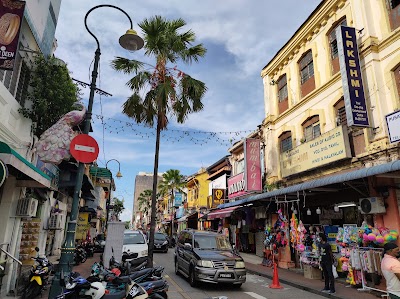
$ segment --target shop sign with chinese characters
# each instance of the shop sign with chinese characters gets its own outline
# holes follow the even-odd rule
[[[282,177],[286,177],[291,175],[296,174],[340,160],[351,157],[351,155],[348,137],[344,135],[345,127],[340,126],[308,142],[302,144],[291,150],[285,152],[280,155],[281,169]]]

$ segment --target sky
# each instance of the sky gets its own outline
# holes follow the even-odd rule
[[[186,22],[185,30],[192,29],[196,35],[196,44],[202,43],[207,50],[206,56],[197,63],[189,65],[177,64],[178,69],[205,83],[207,87],[207,93],[203,99],[204,109],[200,112],[189,115],[184,124],[178,124],[171,118],[167,130],[161,134],[159,173],[178,168],[183,175],[195,174],[202,166],[206,168],[228,154],[229,147],[235,142],[245,137],[261,124],[265,116],[261,70],[290,38],[318,5],[321,0],[288,0],[282,1],[260,0],[136,0],[83,1],[62,0],[56,32],[57,48],[54,55],[66,62],[73,78],[90,84],[96,45],[95,40],[84,27],[85,14],[94,6],[102,4],[115,5],[127,12],[133,22],[133,29],[143,36],[137,24],[158,14],[167,19],[183,18]],[[100,150],[97,162],[100,167],[108,167],[115,177],[119,167],[123,177],[115,180],[116,186],[115,196],[124,200],[125,210],[121,216],[121,220],[131,220],[135,176],[140,172],[154,173],[155,130],[136,123],[122,114],[122,105],[132,93],[126,83],[133,75],[118,73],[111,68],[110,63],[117,56],[138,60],[154,65],[154,60],[145,56],[143,50],[133,52],[127,51],[119,46],[118,39],[129,27],[129,19],[121,12],[108,6],[93,10],[87,17],[87,26],[99,40],[101,55],[97,87],[113,96],[95,95],[94,99],[91,136],[97,140]],[[90,89],[81,87],[83,102],[87,104]]]

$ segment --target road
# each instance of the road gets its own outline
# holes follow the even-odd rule
[[[167,253],[154,253],[154,261],[156,265],[165,267],[164,274],[170,286],[168,293],[168,299],[203,299],[218,298],[224,296],[229,299],[283,299],[281,298],[289,299],[293,298],[300,299],[322,299],[324,297],[282,284],[283,289],[271,289],[267,286],[272,282],[271,280],[257,275],[247,274],[247,282],[239,289],[234,289],[228,285],[199,284],[201,285],[195,288],[192,288],[187,280],[183,276],[174,274],[173,251],[174,251],[171,247]]]

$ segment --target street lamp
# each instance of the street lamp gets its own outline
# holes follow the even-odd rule
[[[108,196],[106,204],[106,229],[107,231],[107,227],[109,219],[109,208],[111,200],[111,190],[113,182],[113,179],[111,178],[110,188],[108,194]],[[117,179],[119,179],[123,176],[122,175],[120,171],[120,163],[118,160],[114,159],[111,159],[106,162],[106,169],[108,169],[107,166],[110,161],[116,161],[118,164],[118,171],[116,175]]]
[[[49,296],[50,299],[61,293],[60,278],[61,269],[64,273],[70,273],[70,267],[73,263],[73,259],[75,247],[75,235],[77,220],[80,195],[84,172],[84,163],[79,162],[78,170],[76,178],[76,182],[74,190],[72,206],[65,241],[61,249],[61,254],[58,271],[54,277]],[[98,8],[105,7],[114,8],[120,11],[126,15],[130,22],[130,27],[124,35],[120,37],[119,44],[125,49],[132,51],[138,50],[142,48],[144,44],[143,39],[137,35],[136,31],[132,29],[133,25],[132,21],[128,14],[125,11],[118,7],[113,5],[104,4],[102,5],[98,5],[90,9],[86,14],[84,20],[85,27],[89,34],[95,39],[97,46],[94,62],[90,87],[90,92],[88,106],[84,123],[84,127],[83,134],[89,134],[93,103],[94,94],[97,89],[96,84],[100,55],[101,55],[99,42],[97,38],[89,29],[87,25],[87,17],[92,11]]]

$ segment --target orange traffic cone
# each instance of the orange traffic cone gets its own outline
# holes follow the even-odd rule
[[[284,288],[280,285],[279,280],[277,266],[277,265],[275,262],[273,265],[274,269],[273,267],[273,277],[272,284],[268,286],[270,287],[268,288],[279,289]]]

